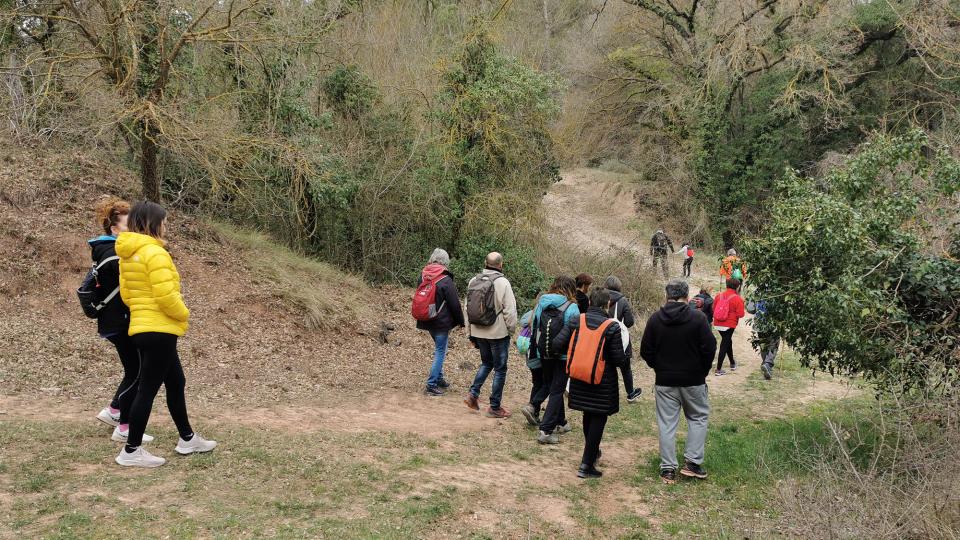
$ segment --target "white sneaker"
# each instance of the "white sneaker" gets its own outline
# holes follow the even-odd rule
[[[178,443],[174,450],[181,455],[188,455],[194,453],[203,453],[211,451],[217,446],[217,441],[206,440],[197,433],[194,434],[190,441],[185,441],[181,438],[178,439]]]
[[[163,458],[152,455],[141,446],[136,449],[132,452],[128,453],[124,447],[115,459],[116,463],[123,466],[149,468],[153,468],[161,466],[167,461]]]
[[[120,417],[119,412],[115,415],[110,411],[109,407],[105,407],[97,414],[96,418],[101,421],[109,425],[114,426],[118,426]]]
[[[122,442],[126,443],[128,439],[129,430],[125,431],[121,431],[119,425],[118,425],[112,433],[111,440],[118,442]],[[147,434],[143,434],[142,439],[142,443],[149,443],[153,441],[154,437]]]

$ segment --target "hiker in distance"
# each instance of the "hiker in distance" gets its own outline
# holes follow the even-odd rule
[[[682,268],[682,276],[687,278],[691,277],[692,268],[695,252],[689,243],[684,243],[684,245],[675,253],[684,255],[684,260]]]
[[[609,292],[604,288],[595,288],[590,295],[590,307],[587,312],[563,328],[553,341],[553,347],[557,350],[568,349],[567,368],[570,377],[569,408],[583,412],[584,448],[577,476],[581,478],[599,478],[603,473],[596,467],[601,455],[600,445],[608,417],[619,412],[619,383],[616,368],[622,368],[629,360],[624,353],[619,322],[609,317],[612,304]]]
[[[214,450],[217,445],[216,441],[207,440],[193,431],[188,418],[185,397],[185,377],[177,350],[177,341],[188,329],[189,311],[183,301],[180,291],[180,277],[166,248],[167,213],[159,204],[146,201],[133,205],[128,217],[128,231],[120,233],[116,242],[116,251],[120,258],[120,295],[131,311],[129,333],[140,354],[140,379],[138,392],[131,406],[129,434],[126,443],[115,460],[119,465],[138,467],[159,467],[167,461],[149,453],[141,446],[153,403],[161,385],[165,386],[167,406],[180,437],[174,451],[183,455]]]
[[[703,467],[709,413],[710,409],[706,381],[716,348],[716,340],[703,313],[690,307],[688,284],[681,280],[671,280],[666,287],[666,304],[649,318],[640,344],[640,355],[655,372],[655,402],[661,460],[660,475],[664,483],[673,484],[677,478],[676,434],[682,410],[687,421],[688,431],[684,452],[684,466],[679,472],[684,476],[705,479],[707,474]]]
[[[653,266],[655,270],[658,263],[661,265],[663,274],[665,279],[669,278],[668,263],[668,254],[674,251],[674,247],[670,238],[666,235],[662,229],[658,229],[652,237],[650,247],[650,254],[653,259]]]
[[[715,375],[720,376],[725,375],[726,371],[722,369],[724,358],[729,357],[731,371],[736,371],[737,365],[734,358],[732,337],[740,319],[745,316],[745,306],[742,298],[738,292],[741,284],[738,280],[730,278],[726,282],[726,290],[718,294],[714,300],[713,308],[714,312],[714,327],[719,333],[721,337]]]
[[[448,270],[450,258],[447,252],[439,247],[432,252],[427,264],[422,270],[412,304],[412,314],[416,321],[417,329],[429,332],[434,344],[434,352],[432,365],[426,382],[425,393],[430,396],[441,396],[450,385],[444,377],[443,366],[447,353],[450,333],[453,328],[466,326],[453,274]]]
[[[754,348],[761,354],[761,371],[765,380],[771,380],[776,358],[780,347],[781,337],[769,323],[768,311],[771,303],[761,298],[752,303],[754,309],[746,308],[755,315],[751,322],[753,329],[753,333],[751,341]]]
[[[470,409],[479,411],[479,398],[482,387],[490,373],[494,373],[489,405],[485,415],[494,418],[510,418],[511,412],[501,405],[506,376],[511,334],[515,331],[518,323],[516,300],[510,283],[503,273],[503,258],[500,253],[492,252],[486,256],[484,270],[470,280],[467,289],[466,309],[468,322],[467,329],[470,342],[480,351],[481,363],[469,392],[464,402]]]
[[[107,340],[115,347],[123,369],[123,377],[109,405],[98,412],[97,419],[114,427],[111,439],[118,442],[126,442],[128,436],[130,408],[137,393],[140,364],[139,354],[129,335],[130,312],[119,295],[120,279],[119,259],[115,249],[116,237],[127,230],[127,222],[130,206],[128,202],[111,196],[96,205],[96,221],[103,232],[99,237],[89,240],[93,265],[92,298],[99,336]],[[144,434],[142,438],[145,443],[152,442],[153,436]]]
[[[539,418],[539,403],[530,403],[520,409],[530,425],[539,425],[538,442],[544,444],[559,444],[559,435],[572,430],[566,419],[564,404],[564,395],[567,379],[565,370],[566,350],[553,348],[552,340],[563,328],[579,317],[580,313],[576,300],[576,286],[573,278],[561,275],[554,280],[547,293],[541,296],[531,318],[531,344],[528,354],[528,368],[540,367],[542,389],[547,392],[547,405],[542,419]]]
[[[624,387],[628,402],[636,402],[642,394],[642,390],[634,387],[631,363],[633,352],[629,329],[633,327],[635,323],[634,313],[629,301],[622,293],[622,283],[620,279],[614,276],[610,276],[603,282],[610,295],[610,317],[620,323],[621,339],[624,348],[624,352],[628,360],[621,369]]]
[[[726,284],[727,280],[732,279],[736,279],[742,285],[746,276],[746,265],[738,255],[735,249],[730,248],[727,252],[727,256],[722,259],[719,271],[721,278],[722,285]]]

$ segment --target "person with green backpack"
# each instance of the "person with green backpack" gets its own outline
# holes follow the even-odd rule
[[[727,256],[722,259],[719,273],[721,277],[721,284],[725,285],[728,279],[735,279],[742,285],[745,280],[747,274],[746,269],[746,265],[738,255],[735,249],[730,248],[727,252]]]
[[[490,373],[494,373],[489,406],[485,414],[492,418],[510,418],[511,412],[502,406],[502,396],[506,377],[511,335],[516,329],[518,321],[516,300],[510,283],[503,273],[503,258],[500,253],[492,252],[486,256],[484,270],[470,280],[467,289],[466,305],[468,334],[471,342],[480,352],[481,362],[472,385],[464,402],[470,409],[479,411],[479,397],[482,387]]]

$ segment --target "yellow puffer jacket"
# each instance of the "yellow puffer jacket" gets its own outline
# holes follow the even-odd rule
[[[183,336],[188,328],[189,311],[183,302],[180,292],[180,277],[169,254],[161,241],[150,236],[131,232],[123,232],[118,237],[115,244],[116,252],[120,259],[120,295],[130,310],[129,336],[149,332],[156,332]]]

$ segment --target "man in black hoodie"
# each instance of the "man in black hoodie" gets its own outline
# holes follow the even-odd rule
[[[655,372],[656,408],[661,456],[660,475],[664,482],[670,484],[675,482],[678,467],[675,438],[682,408],[688,424],[688,432],[684,454],[685,463],[679,474],[704,479],[708,476],[702,466],[708,425],[709,407],[706,379],[711,367],[717,344],[705,315],[689,306],[689,287],[683,280],[671,280],[666,287],[667,303],[648,320],[641,342],[640,355]]]

